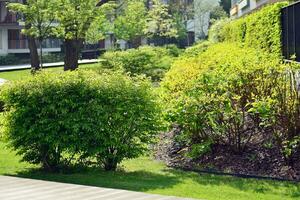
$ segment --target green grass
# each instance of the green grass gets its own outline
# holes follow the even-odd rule
[[[38,170],[38,166],[20,162],[20,157],[15,155],[15,152],[11,151],[5,147],[4,143],[0,143],[0,175],[6,175],[17,176],[45,180],[94,186],[123,189],[157,194],[170,195],[211,200],[300,200],[300,184],[298,183],[264,180],[236,178],[229,176],[223,176],[207,174],[201,174],[176,170],[168,168],[163,164],[146,157],[130,160],[123,162],[119,171],[115,172],[106,172],[99,170],[91,169],[84,172],[79,172],[72,174],[57,174],[45,173]],[[30,70],[20,70],[22,71],[0,72],[0,77],[9,80],[20,80],[30,76]],[[99,68],[99,64],[81,65],[80,68],[84,68],[95,69]],[[62,70],[62,66],[57,68],[50,68],[45,70],[58,72]]]
[[[36,166],[19,162],[19,157],[13,152],[5,148],[4,144],[0,142],[0,174],[5,175],[17,176],[43,180],[47,180],[60,182],[112,188],[124,189],[149,193],[158,194],[213,200],[292,200],[300,199],[300,184],[287,182],[237,178],[228,176],[224,176],[194,173],[181,171],[168,168],[163,164],[146,157],[130,160],[123,162],[120,170],[116,172],[106,172],[99,170],[91,169],[84,172],[71,174],[59,174],[45,173],[38,170]]]
[[[17,80],[21,80],[30,76],[31,76],[31,73],[29,69],[24,70],[11,71],[5,72],[0,72],[0,78],[13,81]],[[84,65],[80,65],[80,69],[96,69],[100,68],[100,65],[98,64],[82,64]],[[55,67],[53,68],[46,68],[45,71],[60,72],[64,71],[63,70],[63,67]]]

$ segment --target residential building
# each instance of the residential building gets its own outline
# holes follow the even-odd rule
[[[24,23],[20,22],[20,16],[15,13],[9,12],[6,6],[7,2],[22,2],[22,0],[0,0],[0,54],[4,55],[9,53],[18,54],[29,53],[28,44],[26,37],[20,32],[24,27]],[[46,39],[42,44],[44,52],[60,52],[61,50],[60,46],[61,42],[57,39]]]
[[[282,1],[284,0],[231,0],[231,3],[232,7],[230,13],[231,17],[235,18],[240,17],[253,11],[257,9],[258,9],[264,5],[269,4],[267,3],[272,3]]]

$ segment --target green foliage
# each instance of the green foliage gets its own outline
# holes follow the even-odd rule
[[[131,78],[117,73],[100,75],[93,72],[80,71],[60,74],[56,73],[41,73],[27,80],[15,82],[6,86],[2,91],[1,97],[5,104],[4,133],[6,138],[11,145],[25,161],[36,164],[40,164],[48,170],[53,170],[65,165],[78,164],[89,165],[95,161],[97,165],[104,166],[106,170],[115,170],[118,164],[125,158],[135,158],[144,152],[160,128],[160,110],[156,102],[156,97],[152,91],[151,82],[139,77]]]
[[[29,28],[28,25],[23,31],[23,33],[39,39],[43,39],[52,36],[54,36],[56,32],[55,20],[56,14],[53,12],[58,9],[59,4],[59,0],[50,0],[52,1],[46,0],[27,0],[26,4],[20,3],[9,3],[8,6],[9,10],[20,13],[25,17],[25,23],[30,24]]]
[[[187,142],[192,146],[191,150],[193,155],[203,149],[204,141],[211,141],[215,143],[229,145],[234,152],[242,153],[255,136],[271,133],[273,139],[285,158],[288,164],[292,165],[295,154],[300,148],[298,121],[300,121],[298,111],[300,103],[297,77],[299,65],[281,65],[279,58],[263,51],[245,47],[241,47],[236,43],[231,44],[222,43],[210,46],[206,51],[193,58],[189,57],[183,57],[174,63],[172,67],[161,84],[163,92],[162,98],[166,107],[167,116],[170,122],[179,124],[185,134]]]
[[[131,49],[124,51],[106,52],[101,58],[105,60],[102,64],[104,68],[115,69],[122,69],[126,72],[128,72],[134,75],[140,74],[144,74],[149,77],[151,77],[153,81],[159,81],[163,77],[165,73],[170,67],[174,59],[174,54],[177,55],[179,50],[175,50],[177,47],[171,46],[168,48],[160,47],[156,47],[144,46],[137,49]]]
[[[225,18],[211,22],[213,23],[210,28],[209,31],[209,41],[213,42],[215,43],[224,41],[224,35],[223,37],[222,32],[224,28],[224,26],[228,24],[230,20],[229,18]]]
[[[44,54],[43,56],[43,60],[46,64],[47,63],[62,62],[64,59],[62,54],[60,53],[46,53],[48,54]]]
[[[259,115],[261,119],[260,126],[272,132],[274,137],[273,141],[279,146],[288,165],[293,166],[295,157],[300,148],[300,137],[299,133],[300,127],[298,122],[300,121],[299,110],[300,103],[299,92],[300,94],[299,85],[299,72],[300,66],[294,63],[290,63],[284,67],[281,71],[272,71],[272,76],[266,77],[265,83],[261,87],[265,88],[269,87],[267,95],[255,96],[256,101],[252,104],[253,108],[249,111]]]
[[[19,59],[15,56],[13,54],[9,54],[7,55],[1,55],[0,58],[0,65],[8,65],[19,64]]]
[[[211,12],[210,15],[210,19],[213,20],[217,20],[221,19],[228,18],[228,15],[222,6],[219,5],[215,7],[214,8]]]
[[[125,9],[123,11],[116,19],[114,23],[114,32],[116,36],[116,38],[121,39],[128,41],[137,37],[145,35],[144,34],[144,30],[146,26],[146,18],[147,12],[145,4],[146,3],[142,0],[133,0],[135,1],[130,1],[126,3]]]
[[[207,49],[211,44],[212,46],[212,42],[210,41],[200,41],[199,43],[194,45],[194,46],[189,47],[184,51],[183,56],[188,57],[186,58],[190,57],[194,57],[207,50]]]
[[[168,11],[168,5],[165,4],[159,0],[153,0],[152,8],[149,10],[146,21],[146,27],[144,31],[147,36],[152,38],[157,37],[175,37],[175,39],[178,35],[178,31],[176,28],[176,23]]]
[[[247,23],[246,18],[240,18],[242,19],[235,20],[231,22],[224,26],[223,25],[223,29],[220,33],[220,35],[219,37],[224,39],[224,41],[231,42],[245,43],[246,31],[247,33]]]
[[[226,25],[223,30],[220,37],[224,37],[225,41],[232,42],[241,42],[247,47],[259,48],[264,50],[267,52],[275,54],[278,56],[281,56],[281,8],[287,5],[287,2],[280,2],[267,6],[256,12],[240,19],[234,20]]]
[[[211,152],[211,147],[213,143],[212,141],[203,141],[200,143],[191,145],[190,151],[189,151],[187,156],[191,157],[192,158],[199,158],[199,157]]]
[[[58,34],[66,39],[85,39],[88,30],[90,26],[97,17],[102,15],[102,8],[96,7],[96,4],[99,2],[96,0],[88,0],[84,1],[68,0],[59,0],[60,5],[59,9],[55,11],[56,17],[56,21],[57,19],[59,23],[58,30]]]
[[[181,55],[183,51],[183,50],[178,48],[177,46],[173,44],[168,44],[170,45],[165,45],[165,48],[168,50],[169,54],[170,55],[174,57],[177,57]]]

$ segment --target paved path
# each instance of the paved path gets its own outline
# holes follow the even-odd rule
[[[30,69],[31,67],[31,65],[29,64],[26,64],[22,65],[16,65],[4,66],[0,66],[0,72],[3,71],[9,71],[25,69]],[[55,67],[63,66],[64,64],[64,62],[57,62],[55,63],[47,63],[43,64],[43,66],[44,68]],[[88,60],[81,60],[80,59],[79,64],[90,64],[100,62],[100,60],[96,59],[92,59]]]
[[[4,176],[0,176],[0,200],[188,200],[188,199],[155,195],[147,194],[138,192],[134,192],[122,190],[111,189],[78,185],[36,180]]]

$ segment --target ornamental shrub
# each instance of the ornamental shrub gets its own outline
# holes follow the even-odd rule
[[[53,170],[73,164],[83,164],[88,165],[96,161],[97,166],[102,166],[107,170],[115,170],[118,163],[127,158],[135,158],[144,152],[160,128],[160,110],[150,82],[141,77],[130,78],[119,73],[105,74],[100,75],[93,72],[76,71],[78,72],[52,73],[41,73],[27,80],[7,84],[1,93],[1,97],[5,104],[4,134],[11,147],[23,157],[23,161],[42,165],[46,170]]]
[[[281,8],[288,5],[288,2],[279,2],[265,7],[256,12],[239,19],[231,21],[231,22],[224,26],[223,30],[219,33],[222,34],[218,37],[224,38],[225,41],[232,42],[239,42],[243,43],[247,47],[259,48],[269,53],[277,54],[276,55],[281,57]]]
[[[192,46],[187,48],[182,55],[188,57],[186,58],[194,57],[207,50],[208,47],[212,44],[214,43],[211,41],[200,41],[200,42]]]
[[[170,46],[166,48],[162,47],[156,47],[144,46],[137,49],[131,49],[124,51],[114,51],[106,52],[102,57],[105,61],[101,63],[104,68],[115,69],[122,69],[126,72],[128,72],[134,75],[140,74],[144,74],[149,77],[154,81],[159,81],[163,77],[165,73],[170,67],[174,59],[174,56],[177,56],[179,54],[179,50],[174,46]]]
[[[215,144],[227,145],[236,153],[243,153],[250,143],[261,142],[267,138],[282,153],[287,165],[293,166],[300,150],[300,117],[299,113],[300,107],[299,70],[300,66],[296,64],[282,64],[278,57],[260,50],[241,46],[240,43],[222,43],[212,45],[204,52],[195,57],[190,59],[183,57],[175,62],[161,84],[162,97],[169,122],[178,124],[184,133],[182,139],[190,148],[190,156],[197,157],[212,151]],[[260,147],[264,148],[263,142]]]
[[[223,31],[225,25],[227,25],[230,21],[230,19],[228,18],[221,18],[223,19],[215,20],[214,20],[212,25],[211,26],[209,30],[209,35],[208,37],[209,41],[214,42],[212,43],[223,42],[224,40],[224,35],[222,35],[222,31]]]
[[[273,71],[266,76],[259,89],[264,90],[266,95],[255,96],[255,101],[252,105],[252,109],[249,112],[256,114],[260,117],[260,127],[273,134],[272,142],[278,146],[284,158],[287,165],[294,167],[295,161],[299,159],[298,154],[300,151],[300,117],[299,113],[300,107],[300,101],[299,72],[300,68],[299,64],[291,63],[286,65],[280,70]]]
[[[254,96],[263,96],[266,91],[258,90],[264,80],[263,77],[275,68],[279,66],[279,60],[271,57],[269,54],[249,48],[243,48],[236,44],[230,44],[224,43],[210,46],[204,53],[193,59],[186,59],[178,60],[167,74],[162,83],[163,99],[167,108],[166,112],[170,122],[179,124],[185,134],[186,142],[194,149],[199,149],[199,144],[209,144],[220,143],[229,145],[236,153],[243,152],[246,147],[258,130],[260,120],[258,116],[250,113],[251,105],[255,100]]]

